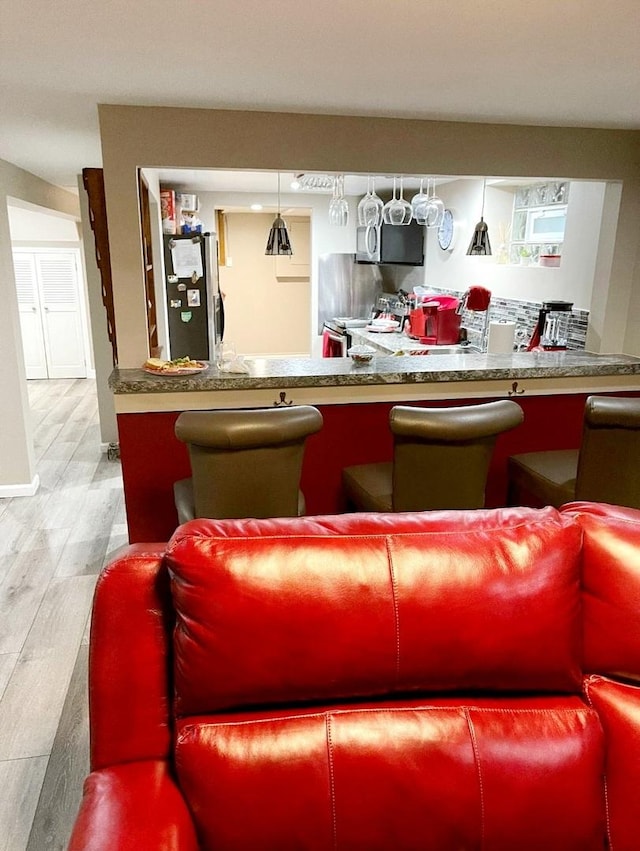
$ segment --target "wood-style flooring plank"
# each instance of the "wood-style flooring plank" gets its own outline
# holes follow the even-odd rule
[[[33,444],[34,442],[34,451],[37,462],[52,448],[56,446],[56,442],[63,425],[63,422],[49,422],[45,419],[39,423],[34,433]]]
[[[109,544],[112,522],[119,502],[120,494],[111,488],[102,490],[88,490],[84,497],[83,508],[72,527],[58,564],[56,576],[72,576],[99,573]],[[100,534],[98,530],[105,530],[105,534]]]
[[[83,782],[89,771],[88,701],[87,684],[88,649],[86,645],[80,648],[49,760],[26,851],[62,851],[66,849],[81,800]]]
[[[35,497],[0,499],[0,851],[45,851],[66,848],[88,766],[87,663],[91,605],[97,572],[128,541],[120,462],[110,461],[101,453],[95,380],[27,381],[39,487]]]
[[[18,660],[0,703],[0,760],[14,760],[50,754],[76,658],[61,655],[57,657],[47,656],[35,659]]]
[[[38,472],[40,480],[39,495],[43,494],[48,496],[57,491],[62,477],[69,462],[68,459],[52,458],[47,458],[38,460]]]
[[[76,450],[71,461],[78,462],[85,462],[90,461],[95,465],[100,459],[101,452],[96,455],[96,447],[100,447],[100,433],[97,425],[90,424],[86,429],[82,438],[78,443]]]
[[[27,844],[47,764],[47,756],[7,761],[0,761],[0,831],[0,851],[25,851]]]
[[[72,579],[53,580],[47,589],[20,656],[12,672],[0,703],[0,758],[13,759],[47,754],[51,749],[65,699],[70,675],[84,634],[93,595],[94,577],[81,577]]]
[[[46,548],[28,547],[14,559],[12,566],[0,585],[0,653],[20,652],[31,627],[56,567],[60,555],[59,551]],[[37,539],[38,533],[33,535]]]
[[[113,560],[121,555],[128,545],[128,532],[126,523],[121,524],[114,524],[113,529],[103,563],[103,567]]]
[[[0,654],[0,702],[1,700],[12,673],[15,667],[19,654],[14,653],[12,654]]]
[[[61,466],[63,470],[71,459],[74,453],[77,449],[77,443],[73,440],[67,440],[61,439],[59,432],[54,442],[50,444],[41,456],[41,460],[46,461],[54,461]]]
[[[96,576],[81,576],[67,579],[54,579],[50,582],[21,652],[19,660],[75,655],[83,637],[86,623],[91,605]]]
[[[0,519],[0,572],[4,558],[11,555],[19,555],[24,549],[26,541],[33,535],[34,525],[30,519],[22,520],[23,507],[26,512],[30,512],[30,506],[24,501],[29,498],[11,498],[8,507]]]
[[[23,552],[28,543],[28,539],[37,531],[42,529],[43,520],[48,514],[52,492],[41,487],[33,497],[18,497],[10,499],[10,504],[0,522],[2,530],[11,536],[10,524],[15,524],[14,532],[15,538],[6,539],[3,544],[9,547],[9,539],[14,541],[12,549],[16,552]],[[0,549],[2,549],[2,543],[0,543]]]
[[[119,460],[110,460],[104,452],[94,471],[91,483],[91,488],[109,488],[116,489],[122,493],[123,491],[122,468]]]
[[[76,520],[82,513],[88,490],[88,485],[83,481],[79,481],[76,485],[64,484],[64,499],[55,499],[50,501],[47,506],[48,510],[41,522],[41,529],[60,529],[65,528],[71,530]]]

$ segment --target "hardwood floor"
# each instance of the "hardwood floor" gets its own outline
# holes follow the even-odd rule
[[[41,486],[34,497],[0,499],[0,790],[0,851],[49,851],[65,849],[80,800],[82,784],[88,769],[88,724],[87,687],[88,626],[94,583],[102,567],[127,541],[120,463],[101,454],[94,380],[28,381],[28,389],[33,418],[35,454]]]

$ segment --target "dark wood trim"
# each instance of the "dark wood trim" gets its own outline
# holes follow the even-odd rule
[[[104,183],[103,170],[98,168],[85,168],[82,172],[84,186],[87,193],[91,227],[94,233],[95,253],[97,265],[101,276],[101,288],[102,300],[106,311],[107,329],[108,338],[112,347],[113,363],[115,367],[118,361],[112,278]]]
[[[160,352],[158,345],[157,314],[153,262],[149,194],[148,183],[139,168],[138,173],[138,186],[140,217],[140,226],[142,243],[146,306],[149,352],[152,357],[160,357]]]

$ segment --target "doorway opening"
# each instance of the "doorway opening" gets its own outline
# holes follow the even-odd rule
[[[13,257],[26,375],[27,379],[60,378],[86,378],[87,373],[80,288],[81,276],[80,253],[78,249],[13,248]]]

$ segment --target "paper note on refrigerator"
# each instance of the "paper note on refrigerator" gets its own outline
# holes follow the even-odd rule
[[[171,247],[171,251],[174,274],[180,278],[191,278],[194,273],[200,278],[203,274],[201,246],[200,241],[194,242],[191,240],[175,240]]]

